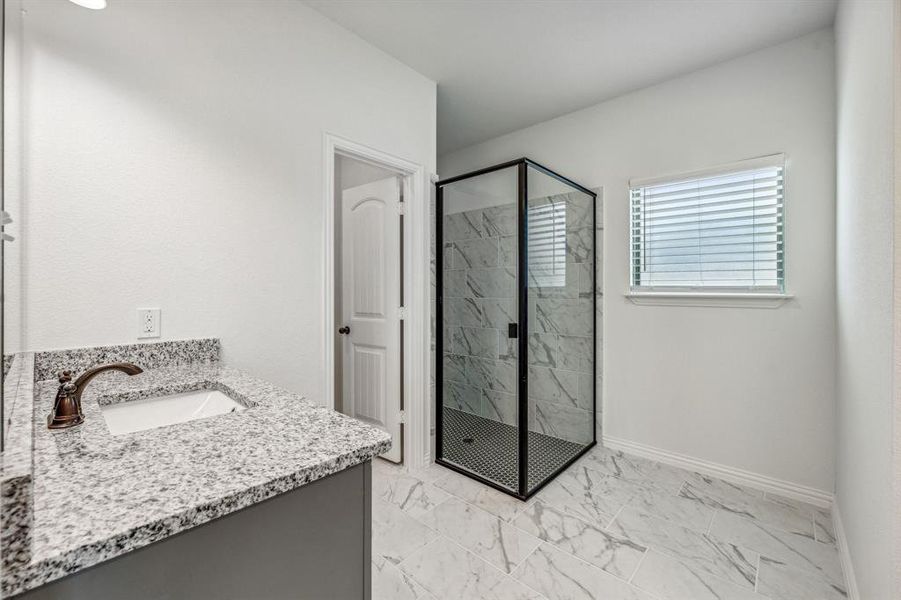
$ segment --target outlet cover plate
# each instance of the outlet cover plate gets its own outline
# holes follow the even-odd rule
[[[138,320],[137,323],[138,339],[156,338],[160,338],[160,327],[161,309],[155,308],[138,308],[137,313]]]

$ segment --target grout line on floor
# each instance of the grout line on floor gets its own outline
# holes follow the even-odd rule
[[[629,584],[629,580],[619,575],[610,572],[570,552],[561,549],[554,544],[544,541],[543,540],[541,545],[547,545],[558,551],[563,553],[592,569],[598,570],[624,583]]]
[[[636,575],[638,571],[641,567],[651,549],[646,547],[646,548],[641,557],[636,567],[632,573],[627,581],[631,584]]]
[[[503,569],[497,566],[449,537],[441,534],[440,538],[445,540],[461,549],[466,553],[470,554],[478,560],[484,563],[505,577],[509,577],[511,575],[503,570]],[[520,565],[516,565],[511,571],[512,574]]]
[[[412,574],[407,572],[400,568],[401,563],[402,564],[414,554],[425,549],[441,540],[443,536],[439,535],[436,539],[412,552],[402,560],[394,564],[402,574],[410,578],[414,582],[421,587],[428,593],[434,597],[440,597],[432,593],[431,588],[418,579]]]
[[[512,525],[514,521],[532,506],[533,502],[527,502],[521,507],[515,510],[512,515],[508,518],[497,516],[504,522]]]
[[[413,555],[439,541],[442,537],[440,533],[434,532],[436,535],[435,539],[417,547],[409,552],[409,553],[396,563],[392,561],[386,557],[382,557],[385,561],[392,564],[396,567],[400,568],[401,565]]]
[[[503,518],[498,515],[479,506],[463,498],[448,494],[452,497],[444,501],[446,502],[452,499],[455,499],[472,508],[479,512],[487,515],[491,518],[495,519],[502,524],[510,524],[512,527],[512,523]]]
[[[762,554],[758,553],[755,576],[754,589],[755,593],[758,592],[759,580],[760,569],[761,555]]]
[[[818,539],[817,530],[817,526],[816,517],[815,513],[811,512],[811,518],[813,529],[813,540],[819,542],[820,540]]]
[[[612,518],[608,521],[606,525],[601,527],[602,530],[611,533],[615,533],[609,530],[615,521],[628,505],[628,502],[626,502],[615,512]]]
[[[543,598],[547,597],[537,590],[526,584],[512,575],[520,570],[528,561],[532,556],[538,552],[538,551],[546,542],[542,540],[541,544],[540,544],[524,557],[523,560],[506,576],[522,585],[528,589],[533,591]]]
[[[712,526],[713,523],[719,511],[719,509],[713,509],[713,513],[711,516],[706,529],[704,535],[708,536],[711,534]]]

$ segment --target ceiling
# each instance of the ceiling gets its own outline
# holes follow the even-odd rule
[[[308,5],[438,83],[438,151],[443,154],[759,49],[829,26],[834,20],[835,0],[335,0],[307,0]]]

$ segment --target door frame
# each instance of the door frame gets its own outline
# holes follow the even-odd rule
[[[403,256],[404,301],[403,368],[404,428],[403,463],[410,468],[420,468],[429,461],[430,443],[429,429],[430,417],[430,241],[429,237],[430,195],[430,175],[422,165],[325,131],[323,137],[323,284],[321,345],[323,358],[322,405],[334,410],[335,398],[336,266],[335,229],[336,209],[335,162],[341,156],[367,163],[398,174],[403,178],[404,207]]]

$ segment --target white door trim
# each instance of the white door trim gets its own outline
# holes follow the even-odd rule
[[[336,155],[352,158],[398,173],[404,177],[405,216],[404,221],[404,303],[406,310],[404,330],[404,436],[404,463],[411,468],[423,467],[429,454],[430,394],[430,284],[429,195],[430,176],[423,166],[325,131],[323,139],[323,277],[321,342],[323,359],[322,405],[333,410],[335,406],[335,336],[336,326],[335,303],[335,240],[334,229],[336,220],[335,171]]]

